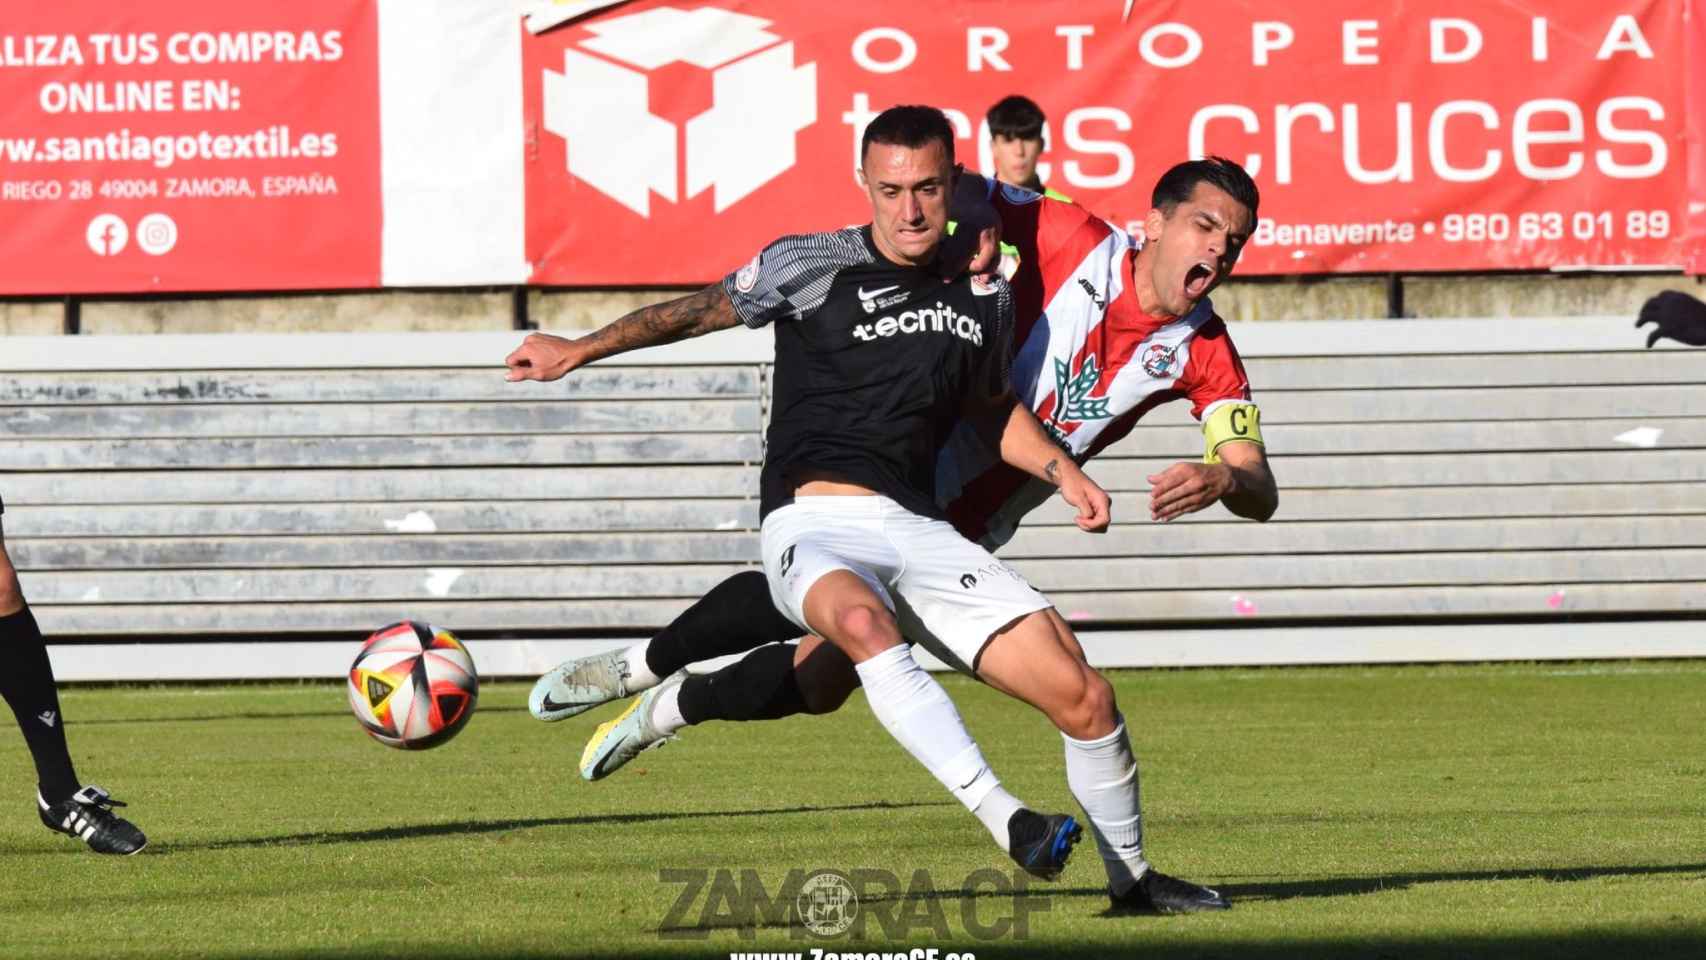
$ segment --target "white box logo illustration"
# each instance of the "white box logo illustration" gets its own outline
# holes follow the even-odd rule
[[[689,10],[662,7],[589,25],[594,36],[565,51],[563,73],[546,70],[543,79],[544,129],[565,139],[568,172],[641,216],[649,216],[652,192],[675,203],[684,172],[686,198],[713,187],[715,212],[720,213],[796,164],[796,134],[816,121],[816,63],[794,65],[794,45],[765,29],[772,21],[711,7]],[[678,125],[649,112],[647,72],[680,61],[712,72],[712,107],[685,122],[684,158],[678,157]]]

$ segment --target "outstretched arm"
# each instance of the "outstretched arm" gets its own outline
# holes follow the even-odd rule
[[[1152,485],[1151,500],[1152,519],[1165,522],[1220,502],[1236,515],[1261,522],[1270,519],[1279,506],[1277,485],[1261,444],[1249,442],[1228,442],[1218,448],[1219,463],[1181,462],[1147,478]]]
[[[1050,438],[1032,412],[1010,392],[1006,396],[989,405],[982,414],[991,425],[1000,427],[998,452],[1004,462],[1058,487],[1063,498],[1079,511],[1075,521],[1080,528],[1089,532],[1105,532],[1110,521],[1110,496],[1084,473],[1077,463]]]
[[[533,332],[506,359],[508,381],[536,380],[553,381],[584,365],[606,357],[636,349],[665,344],[736,326],[741,322],[721,284],[713,284],[691,295],[636,310],[588,335],[574,339]]]

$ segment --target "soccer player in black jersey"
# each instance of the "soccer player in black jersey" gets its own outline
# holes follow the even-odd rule
[[[1004,460],[1058,486],[1086,531],[1105,529],[1107,496],[1052,442],[1005,382],[1011,307],[1005,285],[962,277],[946,285],[936,270],[952,176],[952,131],[938,110],[897,107],[878,117],[865,132],[862,177],[874,206],[871,227],[779,240],[721,284],[681,300],[637,312],[579,341],[534,334],[508,358],[511,379],[554,379],[601,356],[732,326],[777,323],[776,403],[762,483],[763,551],[770,596],[789,621],[826,636],[853,661],[873,709],[893,735],[972,811],[1027,869],[1044,876],[1059,872],[1077,832],[1069,817],[1032,815],[998,785],[940,686],[917,666],[901,637],[896,617],[962,649],[975,665],[986,649],[998,650],[978,670],[988,683],[1043,710],[1066,735],[1068,780],[1094,828],[1116,898],[1163,909],[1222,909],[1226,902],[1211,891],[1158,874],[1142,859],[1135,763],[1107,681],[1087,665],[1065,620],[1009,567],[953,531],[934,502],[934,456],[957,417],[980,418]],[[582,757],[582,775],[593,780],[660,739],[654,728],[679,723],[681,679],[643,678],[651,690],[596,733]],[[550,682],[541,681],[531,706],[542,717],[556,708]]]
[[[5,655],[5,669],[0,670],[0,692],[14,713],[37,769],[38,783],[36,797],[39,816],[46,827],[79,838],[97,853],[134,854],[146,845],[146,837],[133,824],[111,812],[113,807],[124,805],[114,800],[100,786],[80,786],[68,751],[53,673],[42,635],[24,597],[0,527],[0,651]]]

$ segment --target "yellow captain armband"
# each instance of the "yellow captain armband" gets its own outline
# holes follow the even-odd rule
[[[1260,445],[1264,444],[1260,429],[1260,411],[1255,403],[1244,401],[1215,403],[1203,423],[1203,431],[1205,438],[1204,463],[1217,463],[1221,461],[1217,451],[1223,444],[1239,441],[1252,442]]]

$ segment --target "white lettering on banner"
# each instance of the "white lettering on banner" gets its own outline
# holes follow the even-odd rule
[[[1481,166],[1474,168],[1459,168],[1452,165],[1447,157],[1446,123],[1452,116],[1471,114],[1480,118],[1486,130],[1496,130],[1500,127],[1498,114],[1490,105],[1479,101],[1448,101],[1435,110],[1429,122],[1428,139],[1430,164],[1436,176],[1450,182],[1473,182],[1489,179],[1499,168],[1503,153],[1497,149],[1489,149]]]
[[[877,116],[878,112],[872,109],[869,94],[861,92],[853,93],[851,108],[841,114],[841,120],[852,129],[852,165],[849,169],[851,175],[857,183],[857,171],[862,166],[861,143],[864,131],[871,121]]]
[[[256,195],[247,177],[209,177],[183,178],[167,177],[165,197],[169,199],[236,196],[243,197],[252,197]]]
[[[109,82],[104,81],[52,82],[43,85],[38,98],[41,109],[47,113],[169,112],[175,109],[175,86],[170,80],[128,81]]]
[[[1374,184],[1394,182],[1410,182],[1414,181],[1412,104],[1401,102],[1396,105],[1396,157],[1391,167],[1377,171],[1364,169],[1360,157],[1361,140],[1360,133],[1359,110],[1356,104],[1347,104],[1342,107],[1343,115],[1342,149],[1344,166],[1351,179],[1363,184]]]
[[[1340,224],[1280,224],[1269,218],[1260,218],[1249,242],[1256,246],[1338,246],[1413,242],[1416,236],[1415,224],[1408,222],[1396,222],[1389,219],[1381,222]]]
[[[1252,64],[1256,66],[1265,66],[1269,64],[1269,53],[1280,50],[1290,47],[1295,39],[1295,32],[1291,26],[1283,22],[1269,21],[1259,21],[1252,24]]]
[[[111,63],[117,65],[151,65],[159,61],[159,48],[156,34],[149,33],[140,35],[130,34],[117,35],[109,34],[93,34],[88,38],[94,50],[96,63],[101,64]]]
[[[1430,18],[1430,63],[1462,63],[1472,61],[1482,49],[1483,39],[1480,28],[1470,21],[1458,18]],[[1454,49],[1449,45],[1451,33],[1457,34],[1461,45]]]
[[[1646,144],[1650,153],[1648,163],[1633,165],[1616,163],[1611,150],[1602,148],[1595,151],[1596,165],[1601,172],[1610,177],[1621,179],[1639,179],[1657,176],[1665,167],[1668,159],[1668,145],[1663,137],[1651,130],[1629,130],[1613,125],[1613,114],[1625,110],[1640,110],[1652,120],[1661,121],[1665,116],[1663,105],[1647,97],[1624,96],[1610,98],[1600,104],[1596,112],[1596,127],[1603,138],[1611,143],[1630,144]]]
[[[335,195],[339,192],[335,177],[313,174],[305,176],[267,176],[262,179],[262,195],[271,197],[305,195],[313,196],[324,195]]]
[[[1155,25],[1142,34],[1139,45],[1140,55],[1148,64],[1167,69],[1174,69],[1188,65],[1198,59],[1203,50],[1203,42],[1199,33],[1187,25],[1169,22]],[[1181,38],[1184,43],[1183,52],[1173,56],[1165,56],[1157,51],[1158,39],[1166,36]]]
[[[1055,35],[1066,39],[1066,69],[1070,71],[1078,71],[1083,69],[1083,42],[1085,38],[1094,35],[1094,27],[1090,25],[1062,25],[1055,28]]]
[[[165,47],[168,59],[179,64],[240,63],[286,63],[336,61],[343,56],[341,31],[332,30],[319,34],[309,31],[296,32],[274,31],[174,33],[168,38]]]
[[[865,29],[852,41],[851,54],[856,65],[869,73],[890,74],[906,70],[918,64],[919,40],[899,27],[878,26]],[[1171,21],[1152,25],[1139,36],[1137,52],[1144,63],[1162,69],[1178,69],[1196,62],[1207,47],[1201,32],[1189,24]],[[1437,17],[1428,19],[1428,62],[1436,64],[1466,63],[1478,59],[1485,49],[1486,33],[1476,21],[1460,17]],[[1010,27],[981,25],[965,27],[966,72],[1015,70],[1007,55],[1011,42]],[[1379,66],[1382,22],[1371,18],[1341,21],[1341,62],[1348,66]],[[1281,59],[1275,55],[1294,46],[1298,29],[1282,20],[1251,21],[1250,65],[1271,66]],[[1651,60],[1656,56],[1633,14],[1618,14],[1607,30],[1595,59],[1606,60],[1621,52]],[[1066,41],[1058,65],[1069,71],[1083,70],[1087,40],[1097,35],[1093,24],[1055,25],[1054,34]],[[1549,61],[1548,18],[1531,17],[1529,59],[1536,63]]]
[[[189,112],[240,110],[240,89],[226,80],[184,80],[182,84],[182,109]]]
[[[1068,148],[1079,153],[1094,156],[1112,156],[1116,162],[1113,173],[1098,176],[1085,172],[1082,164],[1076,159],[1068,160],[1062,165],[1065,178],[1074,187],[1093,189],[1110,189],[1122,186],[1131,181],[1135,168],[1135,160],[1130,148],[1121,140],[1092,140],[1084,136],[1083,129],[1087,123],[1106,122],[1122,133],[1132,129],[1131,117],[1123,111],[1112,107],[1085,107],[1071,111],[1066,118],[1063,137]]]
[[[987,64],[997,71],[1010,72],[1013,67],[1000,55],[1010,45],[1010,39],[1006,31],[998,27],[970,27],[967,31],[967,72],[981,72]]]
[[[1328,108],[1318,103],[1305,103],[1296,105],[1280,104],[1275,106],[1276,148],[1275,178],[1278,183],[1285,184],[1292,182],[1292,128],[1297,118],[1304,116],[1312,117],[1317,120],[1323,133],[1334,132],[1334,116]]]
[[[864,31],[855,38],[852,45],[852,55],[857,65],[871,73],[886,74],[894,73],[907,69],[917,58],[917,45],[915,40],[903,30],[887,27],[878,27]],[[871,53],[870,47],[879,40],[886,40],[898,47],[897,55],[888,60],[877,60]]]
[[[1322,103],[1279,104],[1274,107],[1272,144],[1275,182],[1293,183],[1295,147],[1300,120],[1313,120],[1321,136],[1342,132],[1341,152],[1346,176],[1358,183],[1414,182],[1414,104],[1401,100],[1393,104],[1395,156],[1392,165],[1382,170],[1365,170],[1360,159],[1364,140],[1358,104],[1340,104],[1338,113]],[[1534,146],[1584,143],[1584,112],[1574,101],[1546,97],[1517,105],[1510,132],[1516,172],[1527,179],[1546,181],[1568,179],[1585,171],[1586,150],[1574,150],[1558,163],[1540,164],[1533,157]],[[1621,161],[1608,147],[1593,150],[1594,166],[1602,174],[1620,179],[1645,179],[1661,175],[1669,163],[1669,145],[1659,131],[1619,125],[1619,114],[1640,113],[1657,123],[1667,116],[1661,103],[1651,97],[1612,97],[1595,107],[1595,129],[1601,139],[1612,144],[1646,148],[1647,157],[1635,163],[1626,155]],[[1454,100],[1441,103],[1429,115],[1426,134],[1429,164],[1434,175],[1447,182],[1479,182],[1493,178],[1503,166],[1504,151],[1487,148],[1478,166],[1458,166],[1448,153],[1450,120],[1471,115],[1489,132],[1501,129],[1500,113],[1483,101]],[[1210,104],[1193,113],[1187,132],[1187,150],[1192,157],[1209,154],[1210,125],[1235,120],[1246,135],[1261,136],[1260,118],[1252,108],[1237,104]],[[1264,153],[1245,152],[1243,164],[1253,177],[1264,167]],[[1211,152],[1237,155],[1229,146],[1215,146]],[[1562,124],[1544,119],[1554,115],[1563,117]]]
[[[1375,65],[1379,63],[1378,54],[1372,51],[1378,44],[1378,37],[1367,35],[1378,28],[1378,22],[1370,20],[1352,20],[1343,22],[1342,29],[1343,51],[1343,64],[1348,65]]]
[[[1554,98],[1527,101],[1516,109],[1513,121],[1513,157],[1516,167],[1521,174],[1535,180],[1561,180],[1574,176],[1581,171],[1584,162],[1580,152],[1571,151],[1563,163],[1556,165],[1541,165],[1534,162],[1531,155],[1531,147],[1536,144],[1555,144],[1580,143],[1582,139],[1583,118],[1580,108],[1572,101]],[[1532,130],[1531,126],[1535,117],[1545,113],[1556,113],[1565,116],[1566,125],[1564,130]]]
[[[1596,55],[1596,60],[1607,60],[1614,54],[1620,52],[1631,52],[1641,59],[1654,59],[1654,53],[1642,33],[1634,16],[1630,14],[1621,14],[1616,17],[1604,41]]]
[[[14,36],[8,35],[0,38],[0,66],[11,67],[49,67],[73,65],[83,65],[85,61],[77,37],[73,35],[30,35]]]
[[[972,133],[972,126],[969,118],[964,112],[951,108],[943,108],[943,112],[954,132],[956,139],[962,139],[969,138]]]
[[[1553,210],[1527,211],[1514,216],[1503,211],[1445,213],[1438,222],[1428,221],[1421,223],[1419,232],[1447,243],[1481,244],[1489,242],[1500,243],[1515,237],[1524,242],[1556,242],[1568,236],[1576,240],[1616,240],[1619,236],[1619,212],[1589,209],[1569,212]],[[1307,247],[1312,246],[1362,246],[1372,244],[1409,243],[1417,239],[1417,224],[1405,221],[1337,223],[1280,223],[1270,218],[1261,218],[1251,236],[1251,246]],[[1635,210],[1622,211],[1622,237],[1629,239],[1665,238],[1671,235],[1671,216],[1667,210]]]
[[[1206,156],[1205,133],[1208,122],[1217,119],[1232,119],[1240,121],[1246,134],[1256,134],[1261,127],[1254,109],[1238,104],[1216,104],[1199,109],[1193,116],[1188,128],[1187,145],[1188,157],[1199,158]],[[1246,154],[1241,164],[1252,178],[1258,176],[1262,167],[1262,156],[1258,154]]]

